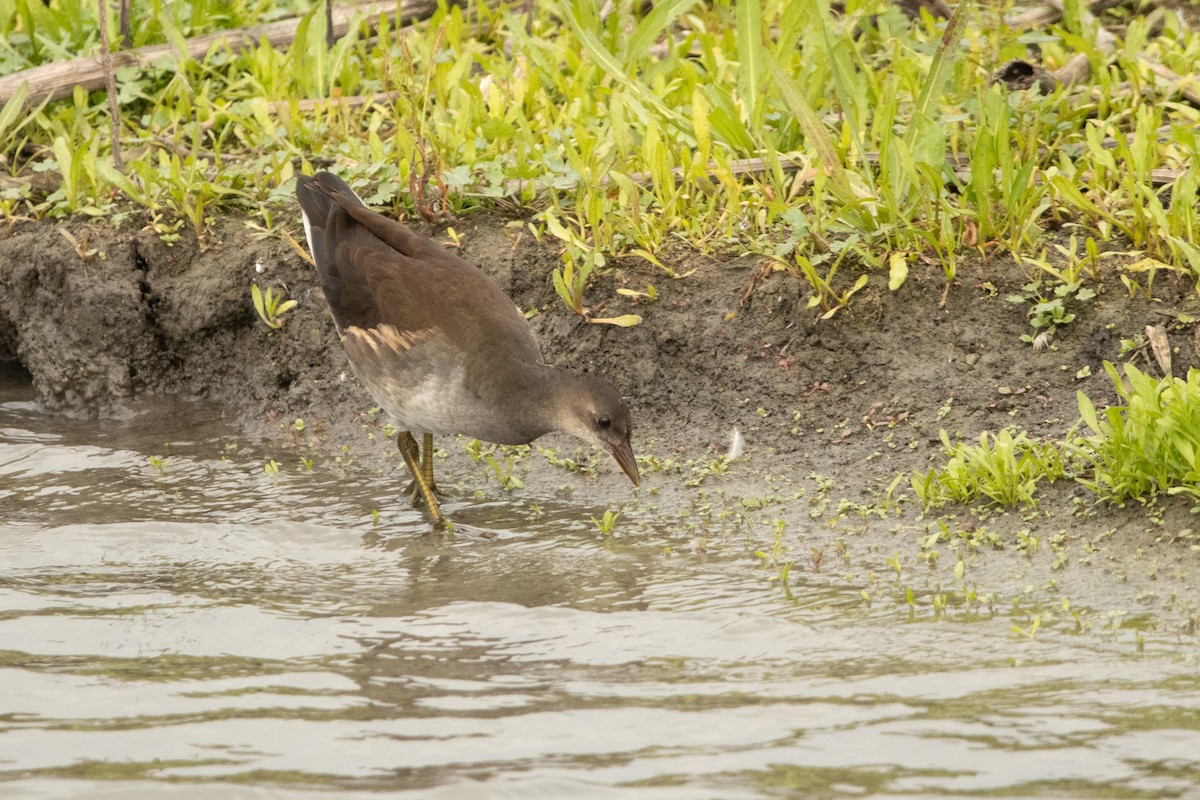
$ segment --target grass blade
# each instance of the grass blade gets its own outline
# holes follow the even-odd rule
[[[765,61],[772,74],[787,107],[799,123],[809,144],[816,150],[819,162],[829,172],[834,193],[840,201],[850,204],[858,203],[848,177],[829,134],[795,82],[771,55],[764,54]]]
[[[922,86],[913,110],[914,115],[921,115],[932,118],[929,107],[935,98],[940,98],[950,71],[956,61],[963,27],[965,26],[966,12],[970,4],[970,0],[964,0],[957,5],[948,21],[940,43],[931,62],[930,69]],[[911,126],[906,136],[906,142],[912,150],[916,131]]]
[[[588,56],[593,59],[602,70],[630,92],[631,97],[652,108],[663,118],[676,127],[687,145],[691,148],[695,144],[689,121],[678,112],[668,108],[647,86],[629,76],[625,68],[592,32],[584,28],[570,8],[564,5],[562,12],[574,34],[579,40]]]
[[[28,95],[29,84],[24,82],[17,91],[4,105],[3,109],[0,109],[0,141],[6,140],[9,128],[13,127],[23,108]]]
[[[743,104],[743,118],[750,127],[761,127],[764,67],[763,58],[764,49],[762,35],[762,14],[759,0],[737,0],[736,50],[739,64],[738,86]]]
[[[699,0],[669,0],[654,6],[653,10],[639,22],[623,50],[627,63],[641,58],[660,36],[676,19],[689,11]]]

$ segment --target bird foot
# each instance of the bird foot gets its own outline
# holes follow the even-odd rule
[[[411,503],[413,507],[421,507],[425,504],[424,499],[417,481],[411,480],[407,485],[403,491],[411,497]],[[453,493],[447,490],[442,489],[435,484],[431,484],[430,489],[436,500],[443,501],[450,497],[453,497]]]

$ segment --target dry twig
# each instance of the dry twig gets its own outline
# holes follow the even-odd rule
[[[98,22],[101,41],[101,54],[100,58],[104,84],[106,90],[111,122],[111,148],[114,167],[118,172],[125,173],[120,146],[120,133],[121,123],[119,103],[111,54],[111,45],[107,21],[107,0],[98,0]]]
[[[70,97],[76,85],[93,92],[104,87],[104,71],[100,56],[84,56],[67,61],[41,65],[0,78],[0,105],[12,97],[23,84],[29,84],[28,104],[34,105],[47,98],[54,100]],[[186,57],[201,58],[217,43],[226,42],[231,51],[238,52],[256,46],[264,39],[272,47],[282,47],[292,41],[301,20],[294,18],[258,26],[217,32],[187,40]],[[399,6],[398,23],[403,24],[430,16],[437,9],[437,0],[368,0],[332,10],[332,30],[338,38],[347,32],[353,19],[358,16],[376,17],[393,13]],[[116,70],[130,66],[147,67],[163,58],[179,55],[171,44],[160,44],[129,50],[118,51],[111,54],[112,68]],[[500,0],[484,0],[491,6]]]

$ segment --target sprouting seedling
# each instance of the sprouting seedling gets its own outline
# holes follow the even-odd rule
[[[587,317],[589,310],[583,303],[583,295],[587,280],[593,269],[593,263],[591,259],[585,259],[578,267],[574,262],[569,253],[564,259],[564,265],[553,273],[553,281],[556,292],[568,308],[579,316]]]
[[[483,453],[481,457],[484,463],[490,466],[502,487],[508,491],[522,488],[525,484],[515,473],[515,468],[520,456],[510,452],[506,454],[503,465],[495,456],[493,451],[488,451]]]
[[[268,287],[264,293],[255,282],[252,286],[251,294],[254,306],[260,318],[269,327],[274,330],[281,329],[283,322],[281,317],[297,305],[295,300],[284,300],[282,292],[277,295],[272,288]]]
[[[639,301],[654,302],[659,297],[656,289],[652,284],[647,284],[646,291],[641,291],[625,288],[617,288],[617,294],[630,298],[635,304]]]
[[[769,552],[765,550],[756,550],[755,555],[760,558],[763,566],[775,569],[775,574],[769,579],[778,580],[786,595],[791,600],[792,594],[788,582],[793,562],[784,559],[786,552],[786,546],[784,540],[785,520],[777,519],[774,524],[774,543],[772,548]]]
[[[604,514],[600,518],[592,517],[592,521],[601,534],[607,537],[612,535],[614,531],[616,523],[619,517],[619,512],[614,512],[611,510],[605,510]]]
[[[1034,616],[1028,628],[1022,628],[1021,626],[1014,624],[1009,627],[1012,633],[1034,639],[1041,625],[1043,615],[1039,614]]]

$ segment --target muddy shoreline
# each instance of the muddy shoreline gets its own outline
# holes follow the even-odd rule
[[[1036,354],[1020,337],[1030,331],[1024,306],[1005,300],[1031,278],[1007,257],[965,259],[940,308],[945,282],[940,268],[915,268],[900,291],[888,292],[885,275],[875,275],[845,310],[824,321],[808,306],[807,284],[757,257],[668,256],[680,280],[639,259],[617,260],[586,295],[595,317],[637,312],[644,322],[629,329],[587,324],[564,309],[549,280],[559,254],[536,243],[520,220],[478,214],[455,223],[463,256],[494,276],[522,309],[539,309],[531,321],[548,362],[603,373],[628,395],[635,419],[635,451],[658,459],[662,469],[644,470],[645,486],[633,494],[614,465],[598,460],[599,478],[573,483],[544,458],[520,466],[527,493],[568,496],[590,507],[616,503],[633,519],[677,519],[683,549],[719,548],[723,533],[738,533],[739,546],[765,539],[773,520],[784,520],[800,539],[790,543],[797,580],[842,580],[868,587],[893,550],[910,565],[919,587],[949,586],[955,560],[969,557],[975,584],[1002,599],[1035,585],[1040,608],[1065,590],[1102,613],[1149,614],[1149,627],[1191,636],[1200,617],[1200,555],[1192,543],[1190,507],[1174,497],[1149,510],[1095,507],[1071,485],[1052,490],[1035,515],[951,508],[926,519],[912,505],[880,512],[883,491],[898,472],[927,467],[940,452],[939,428],[971,438],[1009,425],[1059,436],[1077,419],[1075,392],[1081,388],[1100,404],[1114,398],[1102,361],[1119,361],[1120,342],[1177,312],[1200,313],[1191,286],[1159,277],[1153,303],[1131,298],[1115,277],[1059,331],[1050,349]],[[206,398],[224,404],[249,434],[290,446],[352,452],[366,468],[395,470],[399,466],[368,396],[351,378],[312,270],[282,239],[257,236],[235,219],[220,222],[201,246],[192,236],[167,247],[150,228],[73,220],[17,223],[0,239],[0,358],[16,358],[29,374],[43,405],[58,413],[96,417],[130,413],[146,397]],[[280,289],[299,303],[276,332],[260,322],[251,303],[251,284]],[[952,530],[994,529],[1001,549],[945,541],[940,559],[919,545],[942,523]],[[735,426],[746,438],[745,456],[720,475],[703,467],[725,449]],[[444,441],[448,467],[469,492],[481,488],[461,447]],[[1198,362],[1191,330],[1172,331],[1176,375]],[[1056,547],[1017,548],[1014,533],[1031,530]],[[656,287],[657,301],[633,303],[615,289]],[[550,439],[547,447],[575,447],[568,439]],[[424,226],[423,232],[448,243],[444,232]]]

